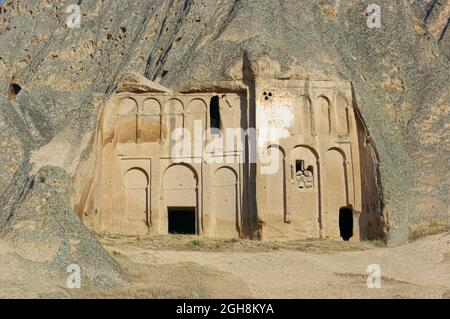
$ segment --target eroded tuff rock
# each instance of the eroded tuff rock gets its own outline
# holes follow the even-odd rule
[[[12,247],[20,257],[54,271],[53,277],[67,277],[67,266],[75,264],[81,268],[81,278],[83,285],[89,284],[95,287],[106,288],[115,287],[121,283],[121,272],[118,266],[81,222],[73,212],[68,198],[69,186],[69,178],[65,171],[60,168],[46,166],[38,171],[35,175],[27,180],[25,188],[14,208],[14,213],[10,215],[2,229],[1,238],[11,243]]]
[[[450,33],[449,29],[450,25],[450,1],[446,0],[424,0],[422,1],[414,1],[413,4],[414,11],[417,17],[416,24],[418,28],[422,27],[429,30],[430,33],[438,43],[441,48],[443,53],[450,59]],[[427,34],[426,29],[423,34]]]
[[[93,136],[98,110],[92,104],[93,93],[113,93],[122,71],[134,71],[171,89],[189,87],[194,83],[233,80],[245,59],[254,63],[265,56],[278,62],[282,72],[294,69],[306,79],[316,77],[345,78],[352,82],[356,104],[371,136],[366,141],[376,147],[380,168],[380,176],[391,227],[390,236],[394,241],[406,239],[411,224],[419,222],[424,218],[438,218],[448,221],[448,143],[449,139],[448,124],[450,106],[448,49],[449,41],[447,1],[440,1],[439,9],[430,10],[430,1],[416,1],[412,7],[409,1],[379,1],[382,11],[382,28],[369,30],[366,25],[366,6],[374,1],[349,0],[287,1],[168,1],[164,0],[98,1],[81,1],[81,29],[70,29],[65,25],[67,1],[8,0],[8,10],[0,15],[0,91],[4,96],[0,98],[1,151],[0,156],[0,226],[2,233],[17,236],[41,236],[39,232],[28,227],[12,228],[15,220],[36,210],[41,197],[64,206],[65,217],[60,219],[74,225],[76,221],[67,216],[70,212],[63,194],[47,190],[37,184],[30,185],[30,180],[36,179],[30,160],[31,152],[38,150],[58,136],[67,136],[67,144],[75,144],[84,136]],[[94,259],[108,262],[99,245],[88,239],[98,253]],[[74,152],[75,164],[88,152],[89,145],[84,152]],[[41,205],[43,217],[54,211],[46,205]],[[61,250],[69,237],[61,233]],[[45,233],[57,233],[59,228],[47,227]]]

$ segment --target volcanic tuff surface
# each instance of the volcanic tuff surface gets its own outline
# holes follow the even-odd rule
[[[32,247],[37,242],[46,242],[53,252],[59,251],[53,261],[64,260],[101,264],[108,278],[115,278],[120,273],[113,261],[71,212],[68,180],[78,163],[89,150],[98,111],[92,104],[93,94],[114,92],[120,73],[127,71],[136,71],[173,89],[185,87],[198,82],[233,79],[233,67],[242,63],[244,57],[253,63],[266,56],[280,64],[283,72],[295,68],[307,79],[344,78],[352,81],[357,105],[379,155],[380,174],[390,226],[390,237],[394,242],[407,239],[410,225],[435,217],[448,222],[449,157],[450,61],[449,1],[378,1],[382,11],[382,28],[370,30],[366,24],[366,7],[374,1],[347,0],[213,1],[173,0],[81,1],[81,29],[69,29],[65,24],[68,1],[18,0],[7,1],[0,17],[0,195],[0,235],[9,241],[26,242]],[[93,266],[91,278],[106,285]]]

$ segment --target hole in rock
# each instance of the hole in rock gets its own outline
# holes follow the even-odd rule
[[[18,95],[18,94],[21,90],[21,86],[15,83],[11,83],[10,86],[11,91],[14,95]]]
[[[351,208],[347,207],[341,207],[339,211],[339,223],[340,235],[343,239],[344,241],[348,241],[353,235],[353,211]]]

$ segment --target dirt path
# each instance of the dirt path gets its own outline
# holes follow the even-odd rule
[[[116,253],[121,264],[152,265],[164,273],[171,268],[171,282],[179,282],[183,287],[186,274],[192,287],[204,286],[205,297],[221,297],[228,298],[244,296],[258,298],[414,298],[435,298],[450,297],[450,234],[442,234],[417,241],[407,245],[388,248],[377,247],[358,251],[330,252],[308,252],[283,249],[275,251],[250,252],[234,251],[194,251],[156,250],[128,244],[107,245],[107,249]],[[371,264],[378,264],[382,270],[381,289],[368,289],[366,268]],[[142,273],[137,277],[144,281],[153,275]],[[205,277],[214,274],[212,282],[205,282]]]
[[[224,241],[178,237],[168,237],[140,239],[130,238],[102,239],[102,243],[123,269],[129,284],[119,289],[104,291],[82,289],[70,291],[64,288],[64,283],[52,280],[5,245],[0,242],[0,298],[19,297],[65,297],[189,298],[450,298],[450,233],[428,237],[409,244],[395,247],[379,247],[372,244],[311,241],[283,242],[257,242],[232,240]],[[380,289],[368,289],[366,269],[369,264],[379,264],[382,276]]]

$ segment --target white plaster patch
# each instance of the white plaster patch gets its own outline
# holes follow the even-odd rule
[[[278,143],[280,139],[289,137],[290,135],[289,131],[294,122],[294,118],[293,105],[283,102],[274,102],[272,103],[257,103],[256,108],[257,109],[256,116],[256,125],[258,132],[258,148],[262,148],[273,143]]]

